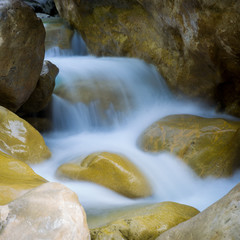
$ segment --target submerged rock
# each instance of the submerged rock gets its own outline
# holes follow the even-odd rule
[[[125,56],[138,57],[156,65],[170,87],[176,92],[193,97],[199,97],[212,103],[218,104],[220,109],[240,117],[240,80],[239,55],[240,13],[239,15],[240,2],[232,0],[227,1],[187,0],[159,1],[155,0],[107,1],[84,1],[72,0],[66,1],[54,0],[60,15],[71,23],[82,35],[90,51],[97,55]]]
[[[22,195],[28,191],[42,184],[47,182],[46,180],[38,175],[25,163],[16,159],[15,159],[8,155],[0,151],[0,205],[4,205],[14,200]]]
[[[211,119],[188,115],[172,115],[159,120],[151,125],[140,137],[138,141],[141,148],[145,151],[154,152],[165,151],[169,151],[175,154],[182,159],[187,164],[200,176],[205,177],[211,175],[217,177],[223,177],[231,175],[240,165],[239,159],[240,151],[240,122],[229,121],[222,119]]]
[[[78,200],[77,195],[65,186],[58,183],[47,183],[38,187],[5,206],[0,206],[0,240],[31,240],[35,239],[48,240],[90,240],[90,235],[86,220],[86,215]]]
[[[0,149],[22,161],[32,163],[36,163],[44,160],[50,157],[51,153],[45,143],[43,138],[37,130],[33,128],[30,124],[13,113],[5,108],[0,106]]]
[[[35,88],[39,78],[42,67],[45,52],[44,45],[45,31],[41,20],[37,17],[32,9],[21,1],[17,0],[7,0],[0,7],[0,84],[0,105],[4,106],[13,111],[16,111],[29,97]]]
[[[146,239],[151,240],[155,240],[157,236],[178,224],[191,218],[200,212],[192,207],[172,202],[164,202],[137,208],[129,211],[124,214],[116,220],[111,222],[104,226],[90,230],[92,240],[112,240],[110,239],[119,240],[125,239],[132,240],[141,240]]]
[[[147,196],[151,195],[151,188],[148,182],[142,173],[138,169],[135,165],[130,162],[127,158],[113,153],[103,152],[99,152],[88,155],[86,158],[77,160],[76,162],[63,164],[58,168],[57,172],[60,176],[64,176],[73,179],[91,181],[109,188],[121,194],[131,198],[147,197]]]
[[[40,76],[40,77],[37,83],[36,87],[29,98],[28,99],[23,105],[20,110],[20,112],[29,113],[34,113],[39,112],[45,108],[48,104],[50,102],[51,98],[55,85],[55,79],[59,71],[59,69],[53,64],[49,61],[45,60],[43,66]]]
[[[182,223],[160,235],[156,240],[184,240],[189,239],[206,240],[215,239],[219,240],[232,239],[239,239],[240,233],[239,222],[240,224],[240,184],[239,184],[234,188],[225,196],[202,212],[197,215],[186,222]]]

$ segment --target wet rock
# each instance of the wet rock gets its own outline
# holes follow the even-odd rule
[[[51,153],[45,143],[43,138],[38,131],[34,129],[31,125],[10,111],[5,108],[0,106],[0,149],[16,158],[25,162],[36,163],[44,160],[50,157]]]
[[[34,113],[39,112],[45,108],[46,108],[51,99],[52,94],[55,86],[55,79],[59,71],[59,69],[53,64],[49,61],[45,60],[43,66],[40,76],[40,77],[37,83],[36,87],[29,98],[23,105],[19,111],[21,112],[28,113]]]
[[[109,223],[101,227],[90,230],[92,240],[109,240],[113,239],[118,240],[122,239],[135,240],[140,240],[144,239],[155,240],[157,236],[178,224],[191,218],[200,212],[192,207],[172,202],[163,202],[159,203],[137,208],[129,211],[124,214],[116,220]]]
[[[230,176],[240,165],[239,161],[240,147],[240,122],[230,121],[222,119],[211,119],[188,115],[172,115],[159,120],[152,125],[139,137],[139,146],[145,151],[154,152],[165,151],[169,151],[175,154],[179,157],[195,171],[201,177],[211,176],[220,177]]]
[[[91,181],[109,188],[121,194],[131,198],[147,197],[147,196],[151,195],[151,188],[148,182],[141,172],[137,168],[135,165],[130,162],[127,158],[117,154],[105,152],[99,152],[88,155],[86,158],[82,159],[81,158],[76,161],[72,163],[67,163],[60,166],[57,171],[58,175],[67,177],[73,179]]]
[[[16,159],[15,159],[8,155],[0,151],[0,205],[6,204],[14,200],[24,194],[28,191],[42,184],[47,182],[46,180],[38,175],[25,163]]]
[[[240,65],[239,53],[240,17],[239,12],[240,2],[232,0],[228,1],[187,0],[159,1],[155,0],[109,1],[81,1],[73,0],[67,1],[55,0],[56,6],[61,16],[68,20],[82,35],[90,51],[97,55],[125,56],[138,57],[156,65],[170,87],[179,94],[200,98],[218,106],[219,109],[240,117]]]
[[[37,239],[48,240],[71,240],[90,240],[89,232],[86,220],[86,216],[84,210],[80,204],[77,195],[65,186],[58,183],[46,183],[29,192],[7,205],[0,207],[0,224],[1,228],[0,235],[0,239],[17,240]]]
[[[29,97],[35,88],[39,78],[42,67],[44,56],[44,45],[45,31],[41,20],[37,17],[32,9],[21,1],[15,0],[9,0],[4,2],[0,7],[0,84],[0,105],[4,106],[13,111],[16,111]]]
[[[171,240],[169,239],[180,240],[192,239],[205,240],[216,239],[220,240],[231,239],[239,239],[240,233],[239,223],[240,221],[240,184],[239,184],[234,188],[225,196],[202,212],[197,215],[186,222],[182,223],[160,235],[156,240]]]

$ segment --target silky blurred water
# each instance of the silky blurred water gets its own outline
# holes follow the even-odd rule
[[[113,99],[109,99],[109,108],[101,110],[101,94],[92,96],[93,101],[87,104],[82,102],[72,102],[55,95],[52,110],[54,127],[52,131],[43,136],[52,153],[52,158],[41,164],[32,166],[35,171],[49,181],[55,181],[63,183],[77,193],[80,201],[87,212],[92,214],[100,213],[105,210],[143,203],[149,203],[165,201],[173,201],[194,206],[200,210],[204,209],[224,195],[239,182],[240,176],[239,171],[231,178],[221,179],[207,178],[201,179],[179,159],[170,153],[164,152],[156,154],[147,153],[138,148],[137,141],[140,134],[155,121],[170,114],[191,114],[210,118],[215,117],[231,118],[229,116],[217,114],[211,109],[201,103],[177,99],[171,94],[163,80],[154,67],[138,59],[122,58],[98,58],[91,56],[54,56],[50,54],[45,57],[58,66],[60,71],[56,81],[56,88],[62,85],[71,90],[74,83],[81,81],[86,81],[94,87],[106,83],[112,85],[109,91],[118,89],[118,98],[124,106],[124,111],[117,110],[112,103]],[[58,179],[55,174],[58,167],[62,164],[80,156],[84,156],[97,151],[107,151],[122,154],[129,158],[142,172],[148,178],[153,190],[153,196],[143,199],[129,199],[101,186],[89,182]]]

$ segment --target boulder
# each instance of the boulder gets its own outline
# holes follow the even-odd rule
[[[50,157],[51,153],[45,143],[43,138],[37,130],[33,128],[30,124],[13,113],[5,108],[0,106],[0,149],[16,158],[25,162],[36,163],[44,160]]]
[[[73,179],[91,181],[109,188],[119,193],[128,197],[133,198],[146,197],[151,195],[151,188],[147,180],[134,164],[133,164],[125,157],[117,154],[105,152],[97,152],[89,155],[83,159],[77,159],[77,161],[71,163],[67,163],[62,165],[58,168],[57,173],[60,176],[64,176]]]
[[[240,52],[239,43],[240,26],[239,1],[229,0],[218,1],[198,0],[175,0],[171,1],[145,0],[118,1],[114,0],[92,1],[64,0],[55,0],[56,6],[61,16],[69,21],[82,35],[90,51],[97,55],[106,55],[138,57],[156,65],[172,90],[181,95],[200,98],[218,106],[219,110],[224,110],[233,115],[240,116],[240,79],[239,56]]]
[[[187,220],[199,213],[199,211],[192,207],[172,202],[164,202],[137,208],[127,212],[116,220],[105,225],[101,227],[90,230],[92,240],[112,240],[110,239],[120,240],[124,239],[131,240],[142,240],[144,239],[155,240],[157,236],[178,224]]]
[[[55,85],[55,79],[59,71],[59,69],[53,64],[49,61],[45,60],[43,66],[40,76],[40,77],[37,83],[36,87],[26,102],[24,103],[19,111],[21,112],[28,113],[34,113],[39,112],[45,108],[48,104],[50,102],[51,98]]]
[[[28,240],[33,239],[50,240],[90,240],[89,232],[86,220],[86,216],[84,210],[80,204],[77,195],[69,189],[61,184],[57,183],[46,183],[34,189],[7,205],[0,207],[0,240],[8,239],[9,240]]]
[[[0,7],[0,84],[0,105],[4,106],[13,111],[15,111],[29,98],[36,86],[41,72],[44,56],[45,49],[44,48],[45,31],[41,20],[37,18],[33,10],[28,6],[19,0],[6,0]]]
[[[28,191],[42,184],[47,182],[46,180],[38,175],[25,163],[16,159],[15,159],[8,155],[0,151],[0,205],[4,205],[14,200],[24,194]]]
[[[215,239],[219,240],[232,239],[239,239],[240,233],[239,223],[240,221],[240,184],[239,184],[234,188],[225,196],[202,212],[197,215],[189,220],[176,226],[162,234],[155,240],[184,240],[188,239],[207,240],[211,240]]]
[[[223,177],[230,176],[240,165],[239,159],[240,149],[240,122],[214,118],[212,119],[189,115],[171,115],[159,120],[146,129],[143,134],[139,137],[138,142],[141,149],[151,152],[169,151],[175,154],[179,157],[195,171],[199,176],[204,177],[208,176]]]

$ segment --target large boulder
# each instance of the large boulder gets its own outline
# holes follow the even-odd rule
[[[13,111],[16,111],[29,97],[35,88],[41,73],[45,50],[44,47],[45,31],[41,20],[37,18],[33,10],[28,6],[19,0],[7,0],[0,7],[0,84],[0,105],[4,106]]]
[[[79,202],[76,194],[66,187],[58,183],[46,183],[30,191],[21,197],[12,202],[7,205],[0,207],[0,240],[28,240],[33,239],[50,240],[90,240],[90,236],[86,220],[86,215],[82,207]]]
[[[100,184],[113,190],[128,197],[133,198],[146,197],[151,195],[151,188],[148,182],[144,176],[137,167],[133,164],[125,157],[117,154],[105,152],[97,152],[89,155],[83,159],[80,158],[76,161],[71,163],[67,163],[60,166],[57,171],[58,175],[67,177],[71,179],[90,181]]]
[[[171,115],[159,120],[153,124],[143,132],[138,141],[140,147],[145,151],[154,152],[165,151],[169,151],[175,154],[182,159],[201,177],[205,177],[211,175],[217,177],[223,177],[231,175],[240,165],[239,159],[240,151],[240,122],[230,121],[227,120],[214,118],[212,119],[189,115]]]
[[[199,213],[197,209],[189,206],[172,202],[164,202],[160,203],[149,205],[143,207],[139,207],[135,209],[128,211],[117,219],[101,227],[92,229],[90,231],[92,240],[112,240],[110,239],[120,240],[124,239],[131,240],[142,240],[144,239],[155,240],[157,236],[178,224],[187,220]]]
[[[45,143],[43,138],[37,130],[33,128],[30,124],[13,113],[5,108],[0,106],[0,149],[16,158],[25,162],[36,163],[44,160],[50,157],[51,153]]]
[[[160,235],[156,240],[185,240],[189,239],[206,240],[211,240],[215,239],[219,240],[234,239],[239,239],[240,233],[240,229],[239,225],[240,221],[240,183],[236,187],[231,190],[228,194],[205,210],[189,220],[183,223],[182,223]]]
[[[239,15],[240,2],[233,0],[213,1],[203,0],[175,0],[171,1],[147,0],[115,1],[117,0],[101,1],[54,0],[60,15],[69,21],[74,27],[80,31],[89,49],[96,55],[116,55],[136,57],[140,57],[151,63],[155,64],[171,88],[176,92],[193,97],[200,97],[212,103],[217,104],[219,108],[240,117],[240,80],[239,55],[240,13]]]
[[[14,200],[24,194],[28,191],[42,184],[47,182],[46,180],[38,175],[25,163],[19,160],[15,159],[8,155],[0,151],[0,205],[4,205]]]
[[[49,61],[45,60],[43,66],[40,76],[40,77],[37,83],[36,87],[28,99],[22,106],[20,110],[21,112],[28,113],[34,113],[39,112],[45,108],[47,106],[51,99],[52,94],[55,86],[55,79],[59,71],[59,69],[53,64]]]

